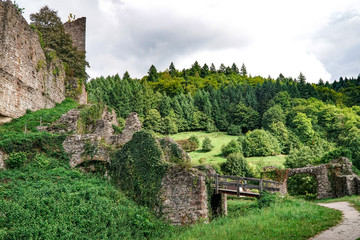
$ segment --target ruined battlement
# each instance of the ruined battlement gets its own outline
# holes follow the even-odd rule
[[[65,32],[69,34],[70,34],[71,38],[73,42],[73,45],[77,47],[79,51],[86,51],[86,17],[81,17],[83,18],[79,18],[73,21],[67,22],[64,24]]]

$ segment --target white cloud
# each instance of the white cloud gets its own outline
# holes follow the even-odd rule
[[[160,70],[165,70],[172,60],[179,69],[190,67],[196,60],[203,64],[210,63],[231,65],[234,61],[239,66],[244,63],[252,75],[257,75],[277,77],[280,72],[287,76],[297,77],[301,71],[306,76],[308,81],[316,82],[321,78],[325,80],[332,80],[340,75],[357,75],[355,66],[359,66],[360,56],[355,48],[359,49],[358,26],[359,22],[360,4],[357,0],[298,0],[294,1],[282,0],[257,0],[253,1],[241,0],[187,0],[177,1],[155,0],[79,0],[75,1],[35,0],[18,0],[21,7],[25,7],[27,14],[35,12],[46,3],[52,8],[59,10],[59,14],[64,21],[70,12],[79,17],[87,16],[87,57],[91,67],[89,74],[93,77],[118,73],[122,75],[127,69],[133,77],[143,77],[152,63]],[[339,16],[347,16],[351,11],[352,17],[339,23]],[[347,38],[342,38],[343,30]]]

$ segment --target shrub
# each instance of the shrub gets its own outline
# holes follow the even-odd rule
[[[51,159],[49,159],[46,155],[42,154],[37,154],[34,159],[33,165],[40,168],[45,168],[49,166],[51,161]]]
[[[223,173],[229,175],[242,176],[240,177],[248,176],[252,176],[249,166],[247,161],[241,153],[237,152],[233,153],[232,153],[227,156],[227,161],[220,166]]]
[[[227,157],[229,154],[237,152],[242,152],[242,150],[241,146],[238,141],[234,140],[231,140],[227,145],[223,145],[221,149],[221,154],[225,157]]]
[[[19,168],[24,165],[27,160],[26,154],[23,152],[12,152],[5,161],[7,167],[12,169],[17,168]]]
[[[277,198],[277,197],[275,193],[263,192],[262,192],[261,196],[257,201],[257,207],[261,209],[262,208],[271,206],[272,204],[276,202]]]
[[[197,146],[196,142],[191,141],[187,139],[183,139],[185,140],[180,140],[176,141],[182,148],[184,150],[187,152],[191,152],[196,150],[198,148],[198,144]]]
[[[193,136],[190,136],[189,141],[192,142],[196,143],[197,147],[198,146],[200,145],[200,141],[199,141],[198,137],[194,136],[196,135],[191,135]]]
[[[349,149],[342,147],[340,147],[326,153],[320,158],[319,162],[320,164],[324,163],[328,163],[332,160],[341,157],[345,157],[351,159],[352,157],[352,153]]]
[[[227,134],[230,135],[238,136],[239,135],[242,133],[242,127],[241,125],[237,125],[233,124],[231,125],[230,125],[227,131]]]
[[[213,132],[217,132],[218,130],[216,126],[213,122],[209,121],[208,120],[206,127],[206,131],[209,133]]]
[[[244,155],[248,157],[253,156],[265,156],[276,155],[280,153],[281,152],[279,143],[277,139],[267,131],[256,129],[258,130],[250,131],[248,132],[243,143],[243,151]]]
[[[202,157],[204,158],[200,158],[199,161],[200,164],[204,164],[206,160],[206,158]]]
[[[202,147],[203,151],[207,151],[205,152],[211,151],[214,147],[211,143],[211,142],[210,138],[206,137],[205,138],[203,141]]]

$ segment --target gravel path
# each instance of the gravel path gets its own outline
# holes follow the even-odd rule
[[[335,202],[333,203],[319,203],[319,205],[330,208],[336,209],[342,211],[343,215],[343,220],[337,225],[327,230],[322,232],[311,239],[312,240],[355,240],[360,238],[360,213],[347,202]]]

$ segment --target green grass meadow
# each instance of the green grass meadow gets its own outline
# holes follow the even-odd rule
[[[199,148],[195,151],[190,153],[191,158],[193,164],[199,164],[199,160],[202,158],[206,160],[202,163],[209,164],[216,164],[221,163],[227,161],[221,154],[221,146],[228,144],[232,140],[236,140],[239,136],[234,136],[228,135],[224,132],[216,132],[210,133],[199,131],[197,132],[184,132],[176,134],[169,136],[175,140],[187,139],[191,136],[195,136],[199,139],[200,143]],[[279,156],[257,157],[251,157],[247,158],[248,162],[252,164],[258,164],[262,166],[266,166],[271,165],[281,167],[283,167],[283,162],[284,164],[286,155],[277,155]],[[211,138],[211,142],[214,147],[210,152],[205,152],[201,150],[201,145],[205,137]]]

